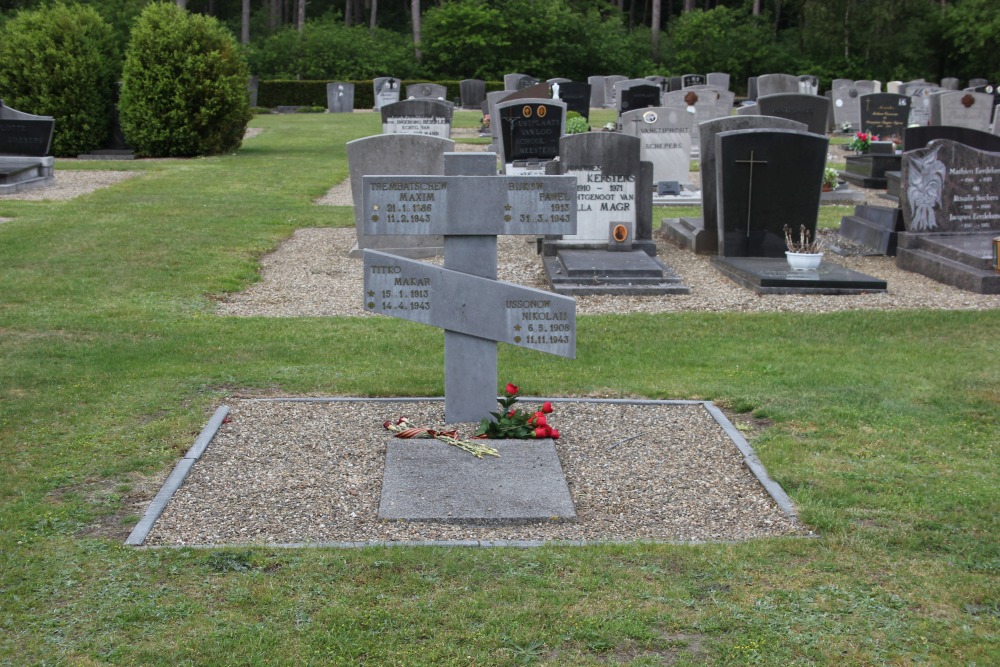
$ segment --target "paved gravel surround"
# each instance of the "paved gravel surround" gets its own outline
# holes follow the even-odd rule
[[[373,544],[534,545],[553,541],[573,543],[645,541],[691,542],[728,541],[809,533],[796,520],[791,501],[766,474],[747,442],[713,404],[696,401],[650,401],[557,399],[553,419],[563,435],[555,444],[578,514],[576,522],[545,522],[500,526],[378,520],[378,509],[387,434],[381,422],[403,415],[426,427],[444,427],[442,399],[289,399],[240,399],[228,402],[228,418],[213,417],[219,428],[205,449],[197,443],[177,467],[188,469],[183,484],[171,479],[172,497],[161,507],[151,507],[143,521],[153,526],[147,537],[138,525],[127,543],[157,546],[247,544],[364,546]],[[456,424],[463,435],[471,434],[474,424]],[[528,407],[543,400],[527,398],[523,403]],[[162,509],[154,525],[148,517]]]

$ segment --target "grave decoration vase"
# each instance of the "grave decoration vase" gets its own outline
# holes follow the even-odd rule
[[[819,267],[824,253],[799,253],[786,251],[786,258],[789,265],[793,270],[814,270]]]

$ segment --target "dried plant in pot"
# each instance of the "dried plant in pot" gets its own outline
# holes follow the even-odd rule
[[[823,255],[821,251],[821,243],[804,225],[800,226],[798,242],[793,238],[791,228],[785,224],[784,229],[787,250],[786,258],[790,267],[795,270],[814,270],[820,265]]]

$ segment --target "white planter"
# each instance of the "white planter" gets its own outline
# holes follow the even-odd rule
[[[789,265],[793,270],[815,270],[820,264],[824,253],[797,253],[786,251],[786,258]]]

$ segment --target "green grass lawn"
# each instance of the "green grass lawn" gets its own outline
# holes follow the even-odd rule
[[[265,130],[235,154],[203,159],[108,164],[57,161],[57,169],[136,169],[143,175],[69,202],[1,201],[0,274],[0,665],[702,665],[1000,665],[1000,479],[1000,366],[996,359],[1000,313],[958,311],[580,316],[576,361],[501,346],[500,376],[534,395],[600,395],[710,399],[769,424],[750,438],[760,458],[819,537],[689,546],[643,544],[523,549],[371,548],[354,550],[249,548],[136,550],[120,544],[138,518],[133,498],[147,497],[193,441],[217,404],[236,391],[272,390],[303,395],[439,395],[444,391],[441,332],[417,324],[383,318],[221,318],[213,315],[213,296],[243,289],[258,278],[258,259],[300,227],[352,225],[350,209],[314,206],[311,201],[347,176],[345,141],[380,131],[377,114],[259,116],[251,123]]]

